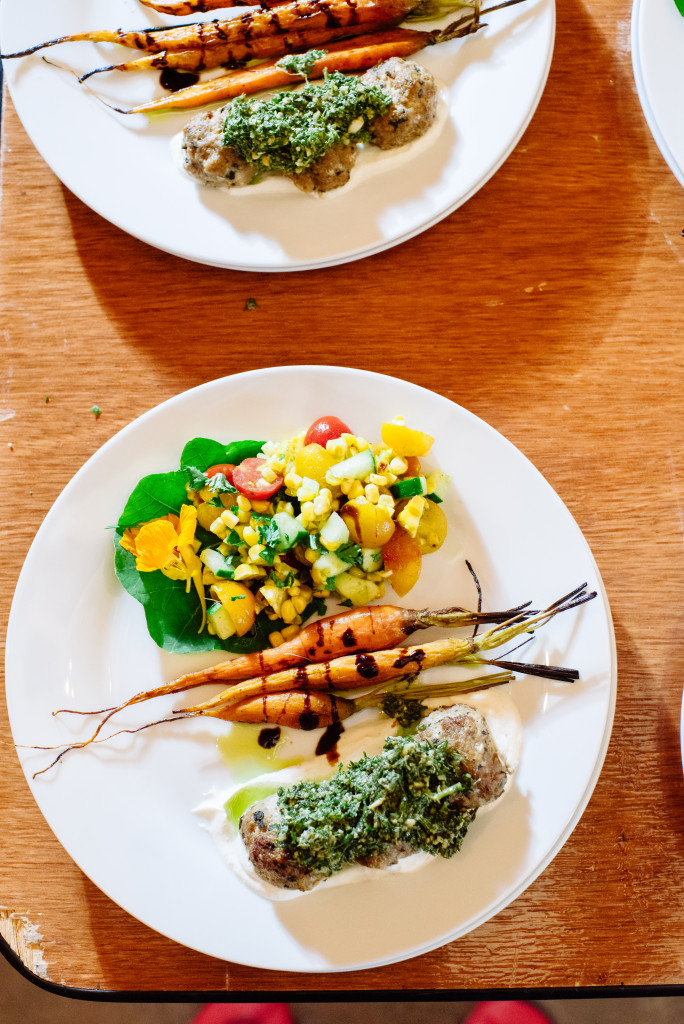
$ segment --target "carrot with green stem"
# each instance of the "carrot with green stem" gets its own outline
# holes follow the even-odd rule
[[[215,66],[259,56],[274,58],[265,63],[195,84],[158,99],[126,109],[115,108],[120,114],[154,113],[193,108],[224,101],[243,95],[286,86],[305,79],[314,80],[332,72],[361,72],[393,57],[409,57],[427,47],[468,35],[478,30],[481,25],[470,15],[455,21],[443,30],[422,31],[405,28],[396,28],[360,35],[350,40],[350,31],[343,41],[331,42],[323,29],[320,33],[307,30],[300,38],[293,35],[268,37],[202,55],[202,67]],[[199,70],[198,55],[188,52],[143,59],[96,70],[132,70],[171,66],[185,70]],[[280,62],[286,54],[313,48],[324,45],[326,52],[311,63],[304,74],[297,74],[286,70]]]
[[[377,707],[392,718],[386,698],[401,693],[408,699],[418,702],[429,698],[440,698],[479,691],[512,681],[515,677],[510,670],[489,675],[455,681],[442,685],[416,685],[412,679],[401,679],[376,689],[359,698],[351,699],[324,692],[295,691],[268,694],[245,699],[236,704],[205,712],[208,716],[231,722],[275,725],[305,730],[327,727],[345,720],[362,709]]]
[[[127,707],[153,698],[177,693],[211,683],[237,683],[259,675],[265,675],[305,663],[327,661],[343,653],[366,652],[395,646],[417,631],[437,626],[453,628],[492,623],[501,623],[526,612],[530,601],[504,611],[476,612],[457,606],[433,610],[418,610],[389,605],[364,606],[320,619],[307,625],[292,639],[276,647],[232,658],[203,670],[184,675],[172,682],[137,694],[121,705],[92,712],[61,708],[52,714],[107,714],[100,727],[115,713]]]
[[[167,110],[192,108],[245,93],[251,93],[295,83],[307,77],[321,78],[324,70],[360,70],[386,58],[382,55],[387,44],[402,44],[402,36],[407,30],[387,29],[384,21],[378,23],[373,33],[368,32],[369,25],[310,28],[278,35],[266,35],[205,48],[175,52],[161,52],[119,64],[94,69],[79,77],[81,84],[94,75],[111,71],[123,72],[146,71],[170,68],[182,71],[197,72],[221,67],[232,68],[229,74],[201,82],[154,101],[127,109],[114,108],[120,113],[161,112]],[[314,74],[298,74],[286,70],[277,62],[286,56],[314,51],[319,47],[326,47],[326,57],[311,65]],[[356,57],[343,57],[342,52],[376,45],[381,48],[379,58],[370,51],[359,64]],[[252,61],[265,62],[247,68],[243,66]]]
[[[268,35],[281,35],[291,32],[320,29],[332,30],[362,26],[388,25],[398,22],[410,12],[411,0],[289,0],[276,8],[264,10],[250,11],[232,18],[190,23],[173,27],[161,26],[131,31],[121,29],[88,31],[65,36],[37,44],[22,51],[0,55],[4,59],[23,57],[45,48],[67,42],[84,41],[114,43],[134,49],[155,53],[196,49],[203,50],[233,42],[246,42]]]
[[[412,675],[433,667],[461,662],[465,659],[499,647],[525,632],[534,632],[561,612],[577,607],[596,596],[595,592],[587,593],[585,584],[532,617],[517,616],[487,632],[465,639],[457,638],[436,641],[419,647],[402,647],[344,656],[320,663],[305,663],[297,667],[256,677],[225,690],[210,700],[195,706],[181,709],[174,713],[181,715],[198,714],[235,704],[247,698],[290,690],[343,691],[381,683],[403,676]]]
[[[119,735],[133,735],[155,726],[202,716],[240,724],[270,724],[308,731],[333,725],[345,720],[364,708],[378,707],[389,717],[395,717],[386,699],[397,694],[405,694],[407,699],[418,701],[431,698],[440,698],[479,691],[511,681],[515,677],[511,671],[494,674],[456,681],[442,685],[416,686],[411,679],[402,678],[353,700],[328,693],[313,693],[302,691],[269,694],[244,700],[235,705],[199,712],[193,711],[147,723],[141,726],[119,730],[105,737],[98,737],[97,733],[88,739],[63,748],[50,764],[34,774],[34,778],[49,771],[70,751],[109,741]],[[32,749],[55,750],[55,746],[33,746]]]

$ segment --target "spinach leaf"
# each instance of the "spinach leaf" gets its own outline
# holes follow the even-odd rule
[[[136,486],[128,499],[117,525],[121,530],[162,517],[169,513],[178,514],[181,506],[187,499],[185,476],[181,471],[145,476]]]
[[[133,555],[119,545],[123,530],[119,528],[114,534],[116,576],[126,591],[143,605],[148,629],[152,638],[159,647],[173,653],[195,653],[203,651],[220,650],[235,654],[251,653],[269,647],[269,634],[287,625],[283,620],[270,620],[263,611],[256,618],[253,629],[243,637],[233,636],[224,641],[204,630],[200,635],[198,631],[201,621],[201,606],[194,588],[188,592],[184,580],[171,580],[159,571],[138,573]],[[315,599],[307,607],[302,616],[304,620],[315,614],[325,615],[326,605],[322,599]]]
[[[254,457],[260,454],[264,441],[245,440],[232,442],[227,445],[208,438],[194,438],[186,444],[181,455],[180,465],[183,472],[193,469],[203,471],[214,465],[221,464],[238,464],[247,458]]]

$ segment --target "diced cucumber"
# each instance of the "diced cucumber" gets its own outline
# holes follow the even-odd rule
[[[421,476],[415,476],[397,480],[395,484],[392,485],[390,489],[392,493],[397,499],[401,499],[415,496],[427,494],[427,483],[425,477]]]
[[[291,515],[287,512],[277,512],[273,517],[273,520],[277,526],[280,535],[280,539],[275,546],[277,552],[283,552],[289,550],[297,544],[308,538],[308,531]]]
[[[335,551],[341,546],[349,542],[349,530],[345,522],[337,512],[332,512],[328,519],[319,531],[320,540],[329,551]]]
[[[382,595],[381,587],[371,581],[352,575],[347,572],[342,572],[335,577],[335,587],[342,597],[350,601],[356,607],[365,606]]]
[[[364,479],[369,473],[374,473],[376,468],[375,459],[371,450],[367,448],[365,451],[359,452],[353,456],[331,467],[327,474],[339,481],[346,479]]]
[[[316,580],[320,580],[324,585],[326,580],[350,569],[350,563],[343,560],[333,552],[328,551],[320,555],[312,567],[312,574]]]
[[[215,602],[207,609],[207,619],[211,624],[217,636],[223,640],[227,639],[236,632],[236,628],[232,620],[225,607],[219,602]]]
[[[200,554],[200,559],[214,575],[220,578],[234,579],[235,562],[230,558],[228,558],[215,549],[211,548],[204,548]]]
[[[362,548],[361,553],[361,568],[366,572],[376,572],[382,569],[384,562],[382,548]]]
[[[442,471],[436,471],[428,476],[426,483],[427,489],[425,493],[428,498],[437,503],[442,503],[446,498],[450,482],[450,477]]]

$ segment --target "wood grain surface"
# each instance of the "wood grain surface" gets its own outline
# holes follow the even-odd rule
[[[568,506],[594,552],[611,600],[619,653],[619,694],[612,742],[593,799],[568,842],[541,877],[507,909],[465,938],[405,963],[359,973],[304,976],[263,971],[220,962],[176,945],[129,917],[88,882],[53,836],[31,798],[14,751],[4,704],[0,705],[0,935],[21,948],[35,974],[73,989],[170,994],[219,992],[230,998],[246,993],[460,993],[480,990],[668,986],[684,984],[684,798],[679,732],[684,666],[684,194],[657,151],[638,104],[629,54],[629,4],[618,0],[560,2],[554,63],[538,111],[519,146],[494,178],[460,210],[413,241],[364,261],[302,274],[246,274],[193,265],[148,247],[101,220],[63,187],[37,155],[5,96],[2,157],[0,450],[4,493],[0,557],[2,622],[6,622],[15,582],[33,535],[62,488],[93,452],[134,417],[187,388],[230,373],[281,363],[331,363],[390,373],[437,391],[488,421],[528,455]],[[246,298],[256,297],[259,309],[245,312]]]

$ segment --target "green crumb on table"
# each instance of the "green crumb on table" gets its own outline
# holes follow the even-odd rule
[[[246,299],[244,307],[244,311],[251,311],[259,308],[259,305],[256,299],[252,297]]]
[[[101,415],[101,410],[99,406],[95,405],[91,406],[91,411],[96,419]]]
[[[304,781],[278,791],[278,807],[282,815],[275,827],[278,841],[297,863],[325,875],[331,875],[350,863],[385,852],[392,844],[407,844],[413,849],[449,858],[459,850],[476,811],[460,807],[459,800],[473,788],[473,779],[463,766],[461,756],[444,741],[437,744],[414,737],[388,737],[381,753],[372,757],[367,756],[340,768],[332,778],[320,781]]]
[[[358,78],[339,72],[325,73],[321,84],[306,83],[302,89],[280,91],[266,101],[240,95],[228,105],[223,132],[223,143],[247,163],[256,168],[254,184],[267,172],[301,173],[334,146],[367,142],[370,138],[369,126],[390,106],[391,99],[377,87],[365,83]]]
[[[44,399],[45,404],[48,404],[50,401],[50,396],[48,395],[46,395]]]

